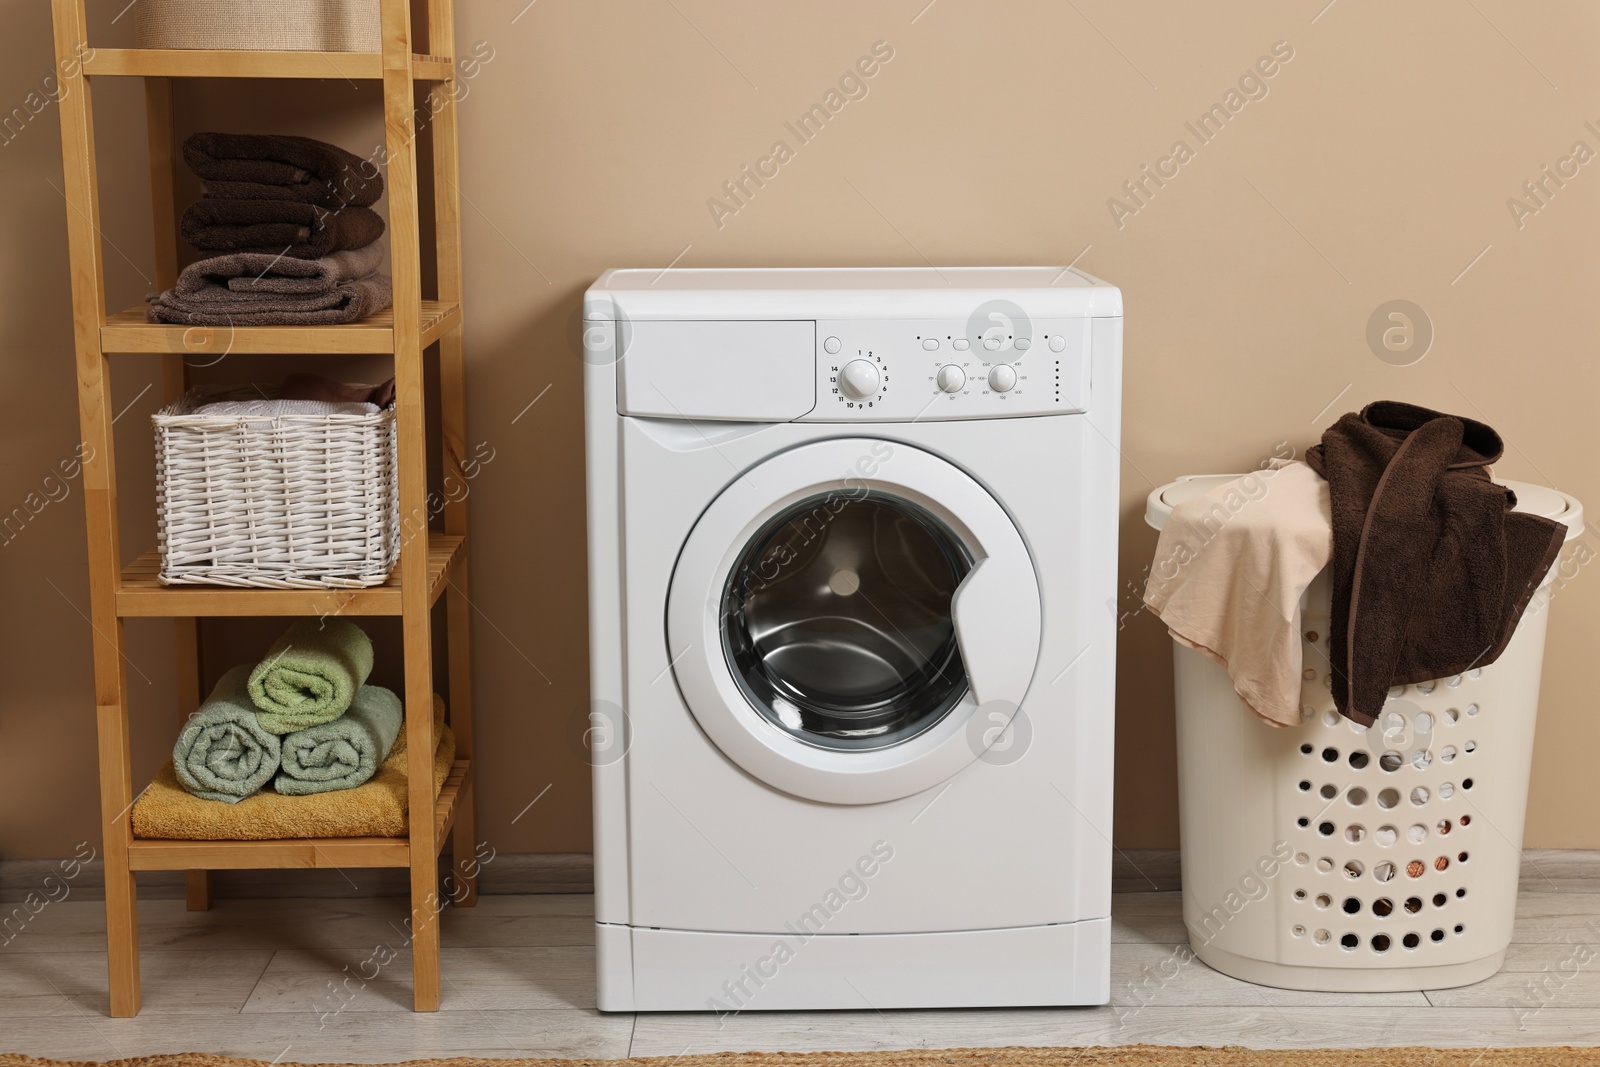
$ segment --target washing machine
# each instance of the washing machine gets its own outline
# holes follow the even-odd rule
[[[716,1011],[1100,1004],[1108,1001],[1122,306],[1119,290],[1072,268],[611,270],[584,297],[591,697],[582,725],[593,774],[598,1007],[606,1011]]]

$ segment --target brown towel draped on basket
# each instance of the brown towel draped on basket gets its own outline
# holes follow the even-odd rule
[[[1509,641],[1528,602],[1559,553],[1566,527],[1550,519],[1513,511],[1515,494],[1491,481],[1486,466],[1501,457],[1502,438],[1487,424],[1396,401],[1380,401],[1340,418],[1308,453],[1308,463],[1328,480],[1333,528],[1332,616],[1329,639],[1335,703],[1348,718],[1371,726],[1392,687],[1455,674],[1495,662]]]
[[[250,200],[289,200],[331,207],[372,205],[383,193],[383,180],[377,165],[334,145],[303,136],[236,134],[203,131],[190,136],[183,144],[183,155],[191,170],[204,180],[205,196],[217,199]]]

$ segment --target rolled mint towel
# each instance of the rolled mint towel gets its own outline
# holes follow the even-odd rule
[[[384,187],[379,167],[337,146],[303,136],[239,134],[200,131],[186,139],[183,146],[184,159],[194,173],[204,180],[206,196],[239,199],[285,199],[333,206],[346,204],[368,206],[380,199]]]
[[[204,252],[255,252],[315,260],[338,251],[365,247],[383,236],[385,223],[371,208],[355,206],[332,210],[313,204],[285,201],[253,200],[202,200],[191,205],[183,214],[179,227],[185,241]]]
[[[331,292],[295,295],[264,292],[237,292],[215,285],[194,296],[184,296],[172,288],[152,299],[146,315],[151,322],[201,326],[295,326],[340,325],[356,322],[392,305],[392,281],[387,275],[373,274],[340,285]]]
[[[373,668],[373,649],[369,638],[359,627],[345,619],[301,619],[290,626],[248,676],[249,693],[262,727],[273,734],[288,734],[331,721],[346,711]]]
[[[279,737],[262,727],[248,691],[249,666],[239,666],[225,673],[208,697],[185,724],[173,749],[174,772],[183,788],[197,797],[233,804],[260,790],[279,771],[281,747]]]
[[[273,784],[279,794],[300,795],[354,788],[370,779],[390,753],[403,725],[403,704],[396,694],[380,686],[362,685],[346,712],[332,721],[283,736],[281,769]]]
[[[295,294],[316,294],[332,292],[345,283],[365,277],[381,269],[385,261],[385,249],[381,243],[375,242],[358,249],[349,249],[316,259],[303,259],[275,254],[240,252],[208,257],[194,262],[181,271],[172,290],[181,297],[197,297],[203,294],[234,292],[253,292]]]

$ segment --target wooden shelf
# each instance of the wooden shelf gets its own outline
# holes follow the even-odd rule
[[[97,48],[82,66],[85,74],[107,76],[257,78],[379,80],[385,72],[382,53],[348,52],[200,50],[129,49]],[[410,61],[414,79],[422,81],[444,81],[452,77],[453,63],[451,57],[413,54]]]
[[[231,354],[393,354],[394,349],[393,310],[388,308],[354,324],[310,327],[286,326],[188,326],[150,323],[142,306],[109,315],[101,331],[101,350],[108,353],[148,353],[185,355],[206,362]],[[460,322],[460,303],[422,300],[420,326],[424,348]]]
[[[441,849],[455,823],[458,799],[466,789],[473,775],[470,759],[457,758],[453,763],[450,771],[442,785],[435,803],[435,852]]]
[[[267,589],[190,585],[163,585],[158,581],[159,553],[151,549],[124,569],[116,598],[117,614],[126,617],[309,616],[377,616],[402,614],[400,568],[381,586],[351,589]],[[464,556],[465,535],[430,534],[428,542],[428,604],[433,605]]]
[[[469,522],[465,498],[444,502],[438,534],[415,521],[430,512],[428,421],[435,416],[441,473],[447,485],[465,478],[460,454],[466,431],[457,93],[428,93],[428,122],[417,118],[424,86],[455,81],[453,0],[378,0],[381,52],[89,49],[88,0],[50,0],[60,92],[54,97],[60,122],[81,439],[86,447],[81,482],[87,537],[105,898],[110,1013],[117,1018],[137,1015],[140,1004],[136,870],[186,870],[186,901],[192,911],[210,907],[210,870],[244,868],[409,867],[413,1004],[419,1012],[440,1007],[437,857],[448,838],[458,887],[451,902],[469,908],[476,900],[470,577],[464,544]],[[111,354],[160,354],[162,400],[172,402],[194,384],[193,372],[233,353],[276,355],[391,354],[396,391],[397,475],[401,510],[420,526],[385,585],[359,589],[263,589],[161,585],[154,551],[124,567],[118,518],[112,377],[127,364]],[[118,187],[129,179],[128,161],[98,158],[91,99],[103,76],[142,78],[154,259],[150,287],[171,288],[179,275],[180,216],[186,208],[174,78],[233,78],[363,81],[381,86],[393,309],[352,325],[322,327],[190,327],[147,323],[145,306],[110,314],[106,300],[100,174],[114,175]],[[407,706],[423,704],[435,694],[435,660],[447,656],[449,714],[458,756],[429,816],[432,755],[426,752],[428,722],[412,717],[407,798],[414,816],[404,837],[247,842],[133,839],[134,782],[129,775],[135,725],[129,713],[124,617],[170,617],[177,656],[177,717],[184,722],[202,701],[201,616],[316,616],[329,614],[398,616]],[[424,276],[431,278],[437,300],[422,300]],[[439,621],[447,632],[443,649],[435,640]],[[428,182],[418,182],[423,149]],[[424,241],[424,216],[434,223]]]
[[[213,841],[133,838],[129,844],[129,863],[131,870],[217,870],[226,869],[407,867],[411,863],[409,839],[403,837],[391,838],[370,837],[364,838],[319,838],[248,841],[235,840]],[[434,804],[435,842],[443,842],[456,817],[457,803],[473,773],[470,759],[456,759]]]

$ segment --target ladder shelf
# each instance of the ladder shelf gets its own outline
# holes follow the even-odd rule
[[[161,354],[163,392],[170,402],[190,385],[186,358],[230,352],[268,354],[391,354],[396,382],[400,514],[429,516],[424,356],[436,347],[443,476],[464,481],[465,415],[453,0],[426,0],[425,41],[412,42],[411,0],[380,0],[383,50],[371,53],[196,51],[88,47],[86,0],[52,0],[61,121],[80,419],[85,451],[82,478],[87,526],[111,1009],[113,1017],[134,1016],[140,1007],[135,871],[186,870],[190,909],[209,908],[211,869],[409,867],[415,1010],[436,1011],[440,1000],[438,855],[449,838],[456,883],[448,898],[455,907],[475,903],[473,744],[466,500],[444,503],[441,529],[408,531],[397,567],[384,585],[357,589],[258,589],[160,584],[154,551],[123,567],[118,528],[110,388],[113,354]],[[369,79],[383,84],[393,308],[350,326],[186,327],[147,323],[142,308],[107,313],[91,85],[100,76],[144,78],[158,287],[170,287],[178,274],[176,179],[180,149],[174,132],[173,78]],[[137,616],[175,619],[179,696],[173,731],[203,696],[198,624],[202,616],[395,615],[402,620],[409,818],[408,836],[255,841],[152,840],[133,837],[131,811],[140,785],[133,782],[123,620]],[[440,792],[434,795],[432,606],[446,600],[448,714],[458,753]],[[416,138],[428,137],[434,241],[422,247]],[[415,129],[417,93],[437,92],[425,130]],[[431,256],[436,292],[423,296],[423,254]]]

